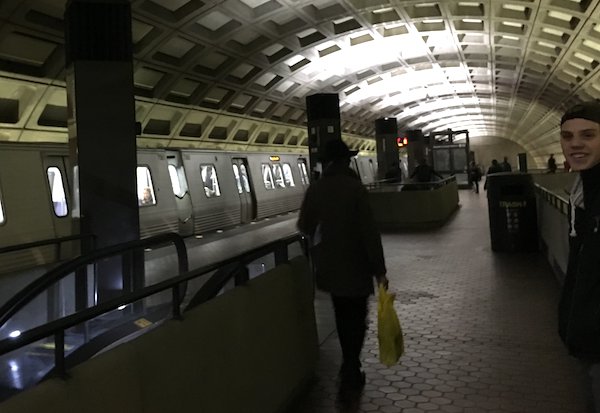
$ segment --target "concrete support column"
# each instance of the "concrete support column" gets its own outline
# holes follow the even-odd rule
[[[328,140],[341,139],[340,113],[339,106],[339,98],[338,94],[332,94],[324,93],[312,95],[306,97],[307,113],[307,121],[309,140],[309,155],[310,161],[311,179],[317,179],[322,171],[321,149]]]
[[[527,158],[527,154],[525,153],[519,153],[517,154],[518,158],[518,168],[519,172],[528,172]]]
[[[407,130],[405,134],[408,139],[407,151],[408,157],[408,168],[409,174],[412,174],[420,159],[426,159],[431,166],[431,161],[429,158],[429,153],[422,130]]]
[[[74,178],[79,193],[73,198],[79,201],[79,228],[81,232],[96,235],[95,248],[103,247],[139,238],[139,221],[136,176],[136,146],[131,25],[131,6],[128,0],[70,0],[66,7],[65,25],[67,84],[69,120],[68,127],[71,162],[77,172]],[[121,260],[111,260],[98,268],[96,292],[99,301],[131,288],[129,275],[124,275]],[[91,245],[81,245],[84,253],[90,250]]]
[[[384,179],[387,173],[395,163],[398,163],[399,159],[399,153],[397,141],[398,137],[397,118],[382,118],[375,121],[377,157],[378,167],[378,179]]]

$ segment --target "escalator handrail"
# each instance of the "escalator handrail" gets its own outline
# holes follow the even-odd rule
[[[59,334],[70,328],[116,309],[121,306],[130,304],[155,294],[171,289],[175,298],[179,293],[179,286],[188,281],[214,271],[229,264],[243,262],[248,263],[259,257],[274,251],[281,245],[288,245],[294,242],[305,240],[303,235],[296,233],[249,251],[241,256],[231,257],[220,262],[207,265],[135,291],[127,293],[120,297],[114,298],[75,313],[23,332],[17,337],[0,340],[0,356],[50,336]],[[179,308],[174,308],[173,312],[179,315]],[[174,301],[173,305],[179,307],[179,302]]]
[[[174,244],[176,248],[178,259],[178,266],[179,274],[185,273],[189,270],[188,263],[187,250],[182,237],[175,233],[166,233],[138,240],[134,240],[96,250],[64,263],[52,269],[33,281],[7,301],[0,309],[0,328],[2,328],[11,317],[40,294],[45,291],[52,285],[79,269],[91,264],[101,259],[129,251],[148,247],[154,245],[164,244],[170,242]]]

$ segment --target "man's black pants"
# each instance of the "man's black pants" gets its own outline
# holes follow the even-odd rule
[[[334,308],[337,330],[343,355],[342,374],[346,371],[353,373],[361,368],[360,356],[365,336],[367,326],[366,319],[368,311],[368,296],[354,297],[331,296]]]

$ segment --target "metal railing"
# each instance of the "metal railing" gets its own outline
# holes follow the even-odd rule
[[[56,245],[55,258],[56,261],[60,260],[61,248],[62,243],[70,241],[80,240],[89,238],[92,249],[95,241],[95,235],[91,234],[78,234],[69,236],[48,239],[35,241],[27,243],[4,247],[0,248],[0,254],[8,253],[13,252],[55,244]]]
[[[178,234],[172,233],[167,233],[139,240],[135,240],[97,250],[64,263],[52,269],[32,282],[6,302],[0,309],[0,328],[2,328],[10,318],[26,305],[57,282],[77,271],[104,258],[119,255],[123,255],[128,252],[166,243],[173,243],[177,251],[179,272],[183,273],[188,271],[187,251],[183,240]]]
[[[564,215],[568,215],[569,211],[569,200],[566,198],[549,191],[545,188],[539,185],[540,184],[535,184],[536,192],[539,194],[540,198],[544,200],[555,208],[559,211]]]
[[[249,276],[246,265],[261,257],[271,253],[275,255],[275,265],[279,265],[288,261],[288,246],[295,242],[299,242],[305,255],[307,254],[307,239],[302,235],[298,233],[268,244],[264,246],[255,248],[240,256],[230,258],[215,264],[204,267],[194,271],[202,271],[205,273],[218,270],[200,289],[187,306],[185,312],[215,297],[222,288],[233,278],[236,286],[243,285],[249,280]]]
[[[172,318],[182,319],[181,307],[183,298],[180,287],[191,280],[212,272],[217,271],[199,291],[187,306],[186,311],[216,296],[226,283],[234,278],[236,286],[245,284],[249,279],[247,271],[239,270],[241,266],[270,253],[275,253],[275,263],[279,264],[288,260],[288,245],[298,241],[306,252],[305,238],[299,233],[256,248],[240,256],[226,259],[220,262],[202,267],[191,271],[187,271],[187,253],[182,239],[174,234],[165,234],[143,240],[127,243],[127,249],[140,248],[149,244],[143,242],[150,239],[165,242],[170,240],[176,245],[181,266],[179,275],[153,285],[129,292],[117,297],[21,333],[18,337],[0,340],[0,355],[14,351],[40,340],[50,337],[54,338],[55,375],[66,377],[65,349],[65,331],[69,329],[121,307],[168,290],[172,290]],[[40,282],[35,285],[35,291],[23,291],[14,299],[3,307],[3,312],[0,317],[0,327],[10,318],[7,314],[13,314],[36,294],[43,291],[42,286],[49,287],[50,281]],[[56,281],[67,271],[72,272],[85,262],[114,254],[124,247],[114,246],[75,260],[60,267],[62,271],[53,271],[49,277]],[[186,271],[181,271],[184,266]]]
[[[456,178],[454,175],[437,181],[423,182],[395,182],[391,179],[385,179],[376,181],[365,185],[368,191],[377,190],[399,190],[403,191],[412,190],[427,190],[440,188],[452,182],[456,182]]]

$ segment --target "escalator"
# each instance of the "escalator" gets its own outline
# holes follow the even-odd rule
[[[143,240],[134,241],[100,250],[60,265],[30,284],[0,308],[0,402],[23,390],[34,386],[49,377],[68,377],[69,370],[95,356],[160,326],[167,320],[184,317],[187,311],[200,305],[229,289],[244,284],[251,278],[261,274],[251,270],[258,261],[271,267],[287,261],[290,245],[297,247],[292,253],[301,254],[305,251],[304,239],[298,234],[257,247],[239,256],[228,258],[188,272],[187,252],[182,239],[176,234],[163,234]],[[73,304],[59,309],[58,313],[40,322],[24,325],[22,312],[32,314],[47,309],[47,315],[56,312],[54,303],[63,301],[65,291],[77,284],[72,280],[61,285],[69,277],[81,276],[95,278],[82,269],[96,268],[93,263],[108,257],[171,242],[177,249],[178,270],[173,272],[169,278],[122,294],[99,303],[94,301],[83,307]],[[58,297],[47,298],[36,303],[42,297],[58,293]]]
[[[131,257],[147,248],[173,244],[176,248],[178,268],[175,277],[188,271],[187,254],[183,240],[179,235],[170,233],[105,248],[60,264],[34,280],[0,307],[0,401],[53,375],[63,376],[68,369],[121,342],[132,338],[172,316],[171,294],[161,294],[151,300],[144,298],[135,301],[126,297],[135,291],[131,288],[123,288],[121,295],[98,303],[95,284],[102,274],[97,272],[99,262],[110,260],[121,262],[123,286],[128,286],[128,280],[143,278],[143,263],[137,266],[137,270],[142,269],[142,274],[131,274],[136,269],[131,264]],[[175,288],[179,295],[185,295],[185,282]],[[86,287],[81,295],[81,284]]]

